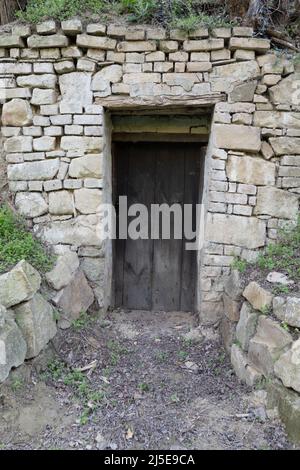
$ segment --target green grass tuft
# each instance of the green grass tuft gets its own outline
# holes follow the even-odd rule
[[[54,263],[54,257],[50,256],[50,255],[38,240],[34,237],[32,233],[27,230],[23,220],[18,216],[13,213],[13,211],[6,206],[2,206],[0,209],[0,273],[7,271],[23,259],[28,261],[31,265],[41,272],[45,272],[51,269]]]

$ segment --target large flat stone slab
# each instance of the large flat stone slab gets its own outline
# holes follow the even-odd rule
[[[17,305],[22,302],[30,300],[40,287],[41,281],[41,276],[30,264],[25,261],[20,261],[12,270],[0,276],[0,304],[8,308]]]
[[[224,149],[242,151],[252,152],[256,152],[260,151],[261,145],[261,132],[260,128],[248,126],[231,124],[215,124],[212,131],[215,144],[216,147]]]

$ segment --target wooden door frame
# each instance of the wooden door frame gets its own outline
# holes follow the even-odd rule
[[[101,104],[104,105],[104,120],[103,124],[104,130],[103,137],[104,141],[103,160],[103,202],[113,204],[113,168],[112,147],[114,140],[114,135],[111,115],[116,114],[123,113],[127,114],[129,109],[135,115],[148,115],[150,111],[154,115],[163,113],[176,116],[179,112],[182,114],[197,114],[199,109],[199,114],[209,111],[212,124],[215,104],[224,100],[223,94],[218,94],[214,99],[205,101],[206,102],[194,100],[191,105],[188,101],[184,104],[182,99],[178,107],[174,105],[160,107],[157,102],[149,102],[142,104],[140,100],[136,103],[131,100],[124,107],[112,105],[104,100],[101,100]],[[103,245],[103,249],[105,261],[106,283],[104,290],[104,310],[114,307],[113,263],[114,261],[113,244],[113,240],[106,240]],[[203,182],[202,201],[205,208],[202,220],[206,219],[208,199],[209,177],[211,170],[211,163],[214,144],[214,136],[212,131],[208,137],[208,145],[205,158]],[[196,312],[200,312],[202,300],[201,279],[200,271],[203,265],[204,252],[203,248],[197,252],[197,277],[196,300]],[[185,136],[180,134],[164,135],[159,135],[156,141],[175,142],[177,138],[179,142],[191,142],[190,136]],[[134,135],[133,141],[140,141],[140,139],[149,139],[149,134],[145,136],[141,133]],[[205,234],[203,230],[200,235],[200,245],[204,246]],[[192,137],[192,141],[204,142],[202,136]],[[116,136],[119,138],[129,139],[128,135]],[[151,136],[154,142],[154,136]]]

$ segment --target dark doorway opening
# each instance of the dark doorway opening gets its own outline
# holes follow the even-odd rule
[[[197,274],[197,251],[187,251],[185,238],[175,240],[173,228],[174,219],[171,212],[171,239],[150,239],[118,239],[118,224],[117,228],[117,239],[114,245],[114,259],[113,274],[115,307],[121,307],[133,310],[176,311],[195,311],[195,305]],[[118,212],[118,196],[127,196],[128,207],[133,204],[145,204],[150,215],[152,204],[171,204],[193,204],[193,230],[196,230],[196,204],[202,201],[205,146],[201,143],[181,142],[127,142],[113,143],[113,184],[114,202]],[[129,222],[135,217],[127,217]],[[149,217],[149,236],[151,225]]]

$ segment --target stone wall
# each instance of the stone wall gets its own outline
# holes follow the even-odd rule
[[[232,365],[239,379],[251,387],[259,385],[265,389],[265,406],[268,413],[272,416],[279,414],[285,425],[290,438],[295,442],[300,443],[300,336],[299,332],[300,322],[300,299],[297,295],[298,293],[286,295],[274,295],[272,285],[290,286],[294,281],[277,272],[272,272],[266,277],[271,288],[263,287],[253,280],[245,287],[238,271],[233,271],[225,280],[224,307],[227,320],[227,328],[222,328],[223,338],[227,349],[231,356]]]
[[[184,32],[116,25],[89,24],[85,28],[78,19],[55,24],[51,20],[33,27],[22,25],[13,26],[11,33],[0,35],[0,98],[2,105],[2,132],[8,168],[7,172],[10,190],[15,196],[16,208],[31,221],[34,231],[60,255],[71,250],[78,252],[83,270],[92,286],[100,306],[109,305],[111,270],[111,247],[105,249],[101,246],[97,230],[99,219],[98,208],[102,198],[108,202],[111,186],[109,170],[110,130],[105,128],[110,110],[145,110],[182,108],[187,114],[191,108],[210,107],[214,112],[208,153],[206,159],[206,243],[201,258],[199,286],[202,324],[219,323],[223,313],[222,293],[224,288],[222,275],[229,274],[235,255],[251,261],[256,258],[257,251],[276,239],[278,226],[297,217],[300,185],[300,73],[294,70],[293,61],[271,52],[269,40],[254,37],[251,28],[216,28],[210,34],[206,28],[200,28],[188,36]]]

